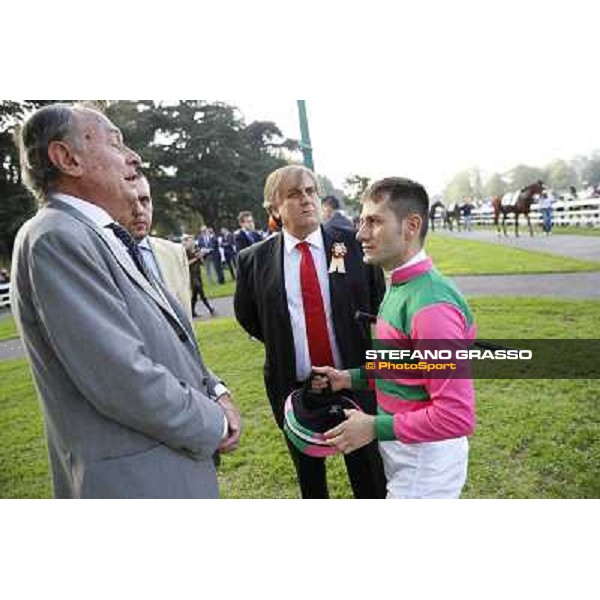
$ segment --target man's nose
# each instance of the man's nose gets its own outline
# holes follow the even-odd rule
[[[136,200],[133,205],[132,212],[133,216],[136,217],[141,215],[145,212],[144,211],[142,204],[140,200]]]
[[[365,228],[364,224],[359,224],[359,226],[358,230],[356,234],[356,239],[360,242],[364,240],[366,236],[365,233]]]
[[[136,170],[141,164],[141,158],[136,152],[129,148],[127,148],[128,154],[127,161],[131,164],[136,167]]]

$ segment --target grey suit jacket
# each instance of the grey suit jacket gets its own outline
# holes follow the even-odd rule
[[[190,322],[177,303],[167,301],[168,292],[157,292],[135,267],[123,245],[106,229],[99,228],[76,210],[59,201],[53,201],[20,229],[15,243],[11,292],[15,317],[21,333],[37,387],[43,411],[55,493],[56,497],[131,498],[179,497],[183,498],[218,497],[218,486],[212,457],[223,432],[223,411],[214,401],[214,388],[219,379],[204,366],[195,344]]]

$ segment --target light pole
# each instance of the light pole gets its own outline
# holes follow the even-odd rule
[[[300,148],[303,154],[304,164],[306,167],[314,171],[314,165],[308,123],[306,108],[306,100],[298,100],[297,102],[298,106],[301,136]]]

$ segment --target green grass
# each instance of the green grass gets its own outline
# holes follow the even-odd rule
[[[530,251],[498,244],[454,238],[442,235],[434,234],[429,236],[426,246],[427,252],[431,255],[438,270],[449,276],[464,275],[554,273],[586,271],[600,271],[600,262],[584,261],[541,252]]]
[[[18,337],[18,333],[16,327],[14,319],[12,315],[8,315],[0,320],[0,341],[11,339]]]
[[[235,288],[235,282],[231,280],[231,276],[228,269],[224,270],[225,283],[220,285],[216,283],[210,283],[206,274],[205,266],[201,267],[203,271],[202,275],[205,294],[209,299],[214,298],[226,297],[233,295]]]
[[[579,226],[569,225],[562,226],[555,224],[552,231],[553,234],[564,234],[590,236],[600,236],[600,227]],[[491,231],[496,232],[497,228],[492,225],[474,225],[474,231]],[[528,237],[529,233],[526,223],[521,217],[519,224],[519,229],[520,235]],[[534,235],[539,236],[543,235],[543,230],[541,224],[534,226]],[[514,224],[507,224],[507,231],[511,238],[514,234]]]
[[[478,425],[472,440],[469,479],[463,495],[467,497],[489,497],[590,498],[600,496],[600,410],[597,403],[600,395],[600,381],[482,380],[476,382]],[[195,324],[205,361],[231,386],[243,416],[245,429],[240,448],[235,453],[224,456],[219,471],[222,496],[229,498],[298,498],[294,472],[281,434],[275,426],[262,384],[263,347],[260,343],[250,340],[232,319],[221,318]],[[49,497],[51,493],[41,417],[26,362],[21,359],[0,362],[0,426],[3,442],[0,446],[0,497]],[[471,302],[481,338],[589,337],[597,330],[600,302],[523,298],[476,298]],[[329,480],[332,498],[346,498],[351,496],[341,457],[329,458]]]
[[[567,234],[572,235],[595,236],[600,236],[600,227],[587,227],[565,226],[563,227],[559,226],[555,226],[552,231],[553,234]]]

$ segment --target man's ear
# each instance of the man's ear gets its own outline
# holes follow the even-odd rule
[[[419,214],[415,213],[411,213],[406,217],[405,221],[405,231],[408,241],[412,241],[418,238],[420,234],[421,228],[423,224],[422,218]]]
[[[62,173],[74,177],[79,177],[82,175],[83,169],[78,157],[69,144],[63,141],[51,141],[48,147],[48,156],[51,163]]]

